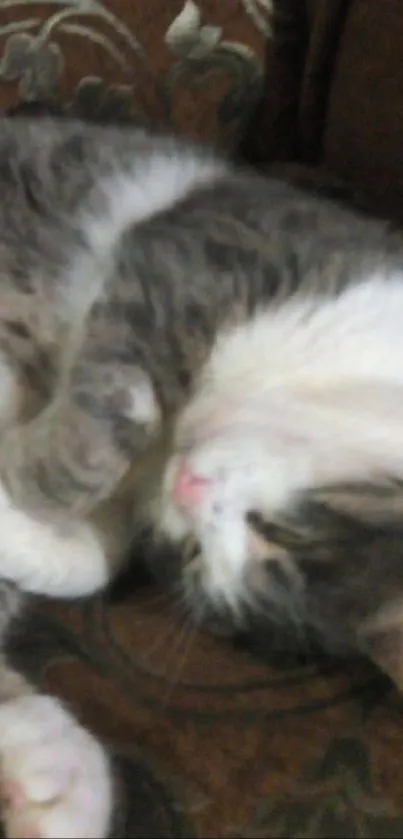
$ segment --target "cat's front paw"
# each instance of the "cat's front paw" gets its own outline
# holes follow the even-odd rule
[[[103,544],[95,528],[85,521],[73,520],[62,528],[48,520],[36,518],[15,505],[0,480],[0,578],[14,583],[22,590],[30,593],[54,597],[80,597],[89,595],[105,586],[110,576],[110,568]]]
[[[7,838],[12,839],[85,839],[101,839],[107,836],[112,808],[112,780],[107,756],[102,747],[91,734],[78,724],[56,699],[43,695],[31,695],[2,704],[0,708],[0,781],[3,804],[2,812]]]

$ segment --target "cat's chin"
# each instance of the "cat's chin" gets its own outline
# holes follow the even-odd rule
[[[240,610],[231,608],[224,595],[215,596],[206,584],[206,578],[203,572],[203,565],[200,559],[200,547],[191,537],[179,543],[149,529],[145,534],[143,559],[150,577],[165,590],[171,593],[176,604],[186,615],[190,622],[219,636],[230,636],[239,631],[240,617]]]

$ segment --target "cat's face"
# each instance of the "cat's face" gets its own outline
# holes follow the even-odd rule
[[[212,433],[175,452],[169,461],[164,475],[159,527],[165,537],[179,546],[181,587],[194,618],[221,628],[246,628],[255,622],[283,630],[288,627],[305,644],[309,626],[315,639],[333,651],[365,644],[386,618],[387,627],[397,611],[400,621],[402,609],[403,573],[401,559],[401,533],[402,492],[398,484],[355,483],[312,489],[303,486],[309,472],[305,449],[296,448],[289,459],[281,447],[275,448],[271,437],[258,426],[233,424]]]
[[[234,425],[224,427],[174,454],[165,471],[159,527],[166,537],[179,543],[193,540],[201,547],[196,559],[184,568],[184,582],[193,588],[196,572],[198,584],[203,592],[212,603],[225,605],[236,613],[249,598],[258,583],[260,573],[259,566],[270,557],[270,547],[250,526],[248,519],[250,513],[256,513],[266,520],[280,504],[288,489],[286,465],[281,456],[274,454],[262,430],[251,425]],[[283,554],[280,547],[277,554]]]
[[[164,536],[180,545],[190,538],[201,546],[198,560],[184,569],[185,589],[193,575],[197,578],[196,592],[204,593],[211,603],[224,603],[235,612],[256,593],[267,590],[267,560],[282,564],[292,578],[295,563],[281,542],[263,543],[249,525],[251,513],[271,524],[284,520],[293,528],[296,510],[301,510],[307,498],[327,488],[338,495],[337,505],[348,502],[349,512],[370,523],[379,507],[379,492],[370,492],[371,510],[367,510],[368,491],[345,493],[345,487],[374,486],[387,482],[400,485],[403,472],[403,412],[401,354],[402,341],[401,316],[403,301],[401,284],[370,282],[351,288],[341,297],[292,302],[282,307],[269,309],[220,336],[189,401],[177,419],[171,457],[166,468],[155,521]],[[346,554],[346,545],[339,550],[339,538],[330,533],[331,516],[318,541],[323,547],[330,540],[331,549],[322,550],[322,556]],[[349,530],[347,540],[354,539]]]

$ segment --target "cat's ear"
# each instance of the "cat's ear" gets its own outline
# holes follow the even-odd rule
[[[388,481],[387,476],[382,479],[369,481],[351,482],[347,484],[340,483],[334,487],[322,488],[311,493],[310,498],[323,509],[340,516],[347,516],[361,522],[368,522],[373,526],[389,526],[394,522],[400,522],[403,514],[403,486],[401,481],[393,477]]]

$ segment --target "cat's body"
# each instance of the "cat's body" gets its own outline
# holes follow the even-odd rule
[[[219,613],[229,607],[238,619],[250,605],[279,622],[290,615],[299,630],[305,621],[336,647],[363,646],[403,683],[403,575],[402,571],[403,473],[403,249],[401,237],[379,224],[275,181],[233,169],[208,152],[136,131],[97,128],[68,122],[0,120],[0,410],[0,576],[27,591],[64,597],[86,595],[104,586],[125,553],[137,524],[150,523],[158,536],[180,546],[198,544],[198,558],[172,569],[183,581],[190,605],[200,617],[205,602]],[[0,757],[5,775],[17,784],[18,796],[10,793],[9,832],[16,836],[15,820],[30,821],[31,836],[105,836],[110,815],[111,783],[103,751],[55,701],[33,694],[19,677],[0,668],[0,680],[15,679],[19,688],[0,707]],[[53,724],[76,774],[82,805],[80,809],[65,776],[56,791],[44,787],[34,808],[20,792],[29,796],[33,765],[47,742],[45,777],[55,777],[58,752],[53,743]],[[23,714],[28,721],[23,749],[16,733]]]

